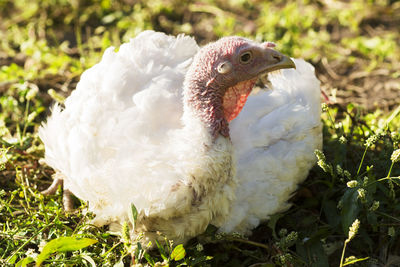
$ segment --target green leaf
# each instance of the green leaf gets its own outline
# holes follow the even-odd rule
[[[168,258],[166,254],[165,249],[164,250],[163,245],[162,247],[156,239],[155,242],[157,246],[161,256],[164,260],[168,260]]]
[[[135,255],[135,259],[141,259],[142,246],[141,245],[138,241],[137,244],[137,246],[135,250],[135,254],[133,255]]]
[[[148,253],[144,253],[144,257],[151,266],[154,266],[155,264],[154,260],[152,258]]]
[[[337,211],[337,206],[335,202],[331,200],[327,200],[322,203],[323,211],[326,218],[329,224],[330,225],[334,227],[340,225],[340,217]]]
[[[360,209],[358,201],[358,197],[357,188],[352,188],[347,190],[343,196],[342,201],[342,210],[341,214],[342,222],[342,227],[343,231],[347,236],[349,229],[349,228],[357,217],[359,213]]]
[[[375,228],[377,227],[378,219],[375,213],[373,212],[368,212],[367,215],[367,220],[370,225]]]
[[[356,263],[357,262],[363,261],[369,259],[369,257],[364,258],[356,259],[355,259],[347,262],[342,265],[345,266]]]
[[[7,259],[7,263],[12,264],[14,264],[17,258],[17,254],[14,254]]]
[[[178,261],[182,259],[186,256],[186,252],[182,244],[181,244],[177,246],[176,246],[172,252],[171,254],[171,258],[176,261]]]
[[[297,242],[296,246],[296,250],[299,255],[307,262],[308,266],[316,267],[320,267],[329,266],[328,258],[323,248],[322,243],[320,240],[308,240],[310,241],[304,243],[302,242]]]
[[[283,214],[273,214],[275,215],[271,215],[269,220],[268,223],[268,227],[272,230],[272,234],[275,239],[277,240],[279,239],[276,233],[276,225],[278,220],[282,217],[283,217]]]
[[[34,262],[35,261],[32,257],[29,257],[25,258],[17,262],[15,266],[18,267],[25,267],[30,263]]]
[[[61,94],[58,94],[54,89],[50,89],[49,88],[48,93],[51,97],[54,100],[58,103],[63,104],[65,100],[65,96],[64,98]]]
[[[190,266],[194,266],[200,263],[205,263],[205,262],[210,260],[214,258],[211,256],[201,255],[203,256],[199,256],[192,258],[190,258],[188,262],[187,261],[189,267]],[[206,264],[202,264],[205,266],[206,266]],[[203,265],[198,265],[201,266]]]
[[[37,266],[40,266],[42,262],[48,258],[52,253],[59,252],[65,252],[78,250],[86,247],[96,243],[99,242],[96,240],[87,238],[71,237],[60,237],[52,240],[45,245],[42,251],[38,257],[37,258],[36,262]]]
[[[138,214],[137,210],[134,204],[132,202],[131,204],[131,213],[129,215],[130,220],[133,226],[134,229],[135,227],[135,226]]]

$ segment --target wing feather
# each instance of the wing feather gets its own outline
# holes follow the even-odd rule
[[[231,136],[235,149],[237,163],[238,189],[235,194],[237,198],[233,206],[231,216],[221,230],[229,232],[234,231],[246,233],[272,214],[288,208],[287,200],[296,188],[298,183],[305,179],[309,170],[315,162],[314,150],[321,147],[320,98],[320,85],[314,73],[314,67],[302,60],[294,60],[297,69],[281,70],[281,74],[274,74],[270,76],[272,90],[267,91],[261,90],[256,94],[249,96],[248,101],[240,115],[231,124]]]
[[[141,209],[149,208],[155,203],[164,203],[162,189],[171,187],[179,177],[171,166],[169,146],[159,145],[168,143],[169,133],[181,128],[181,117],[183,112],[182,91],[184,76],[194,56],[199,49],[193,38],[182,36],[174,37],[151,31],[145,31],[118,49],[111,47],[106,50],[100,62],[82,74],[80,82],[65,103],[65,108],[55,105],[47,122],[39,129],[39,134],[46,147],[45,159],[48,164],[65,176],[64,186],[72,191],[76,196],[89,202],[92,210],[102,209],[101,215],[108,219],[123,213],[127,202],[133,202]],[[140,188],[134,195],[126,188]],[[154,166],[163,173],[151,173]]]

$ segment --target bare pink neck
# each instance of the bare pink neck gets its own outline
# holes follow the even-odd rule
[[[219,89],[210,90],[205,83],[193,81],[188,83],[189,85],[187,86],[184,100],[187,103],[185,103],[193,112],[206,126],[215,140],[219,134],[225,137],[229,137],[229,126],[228,122],[225,118],[224,113],[223,102],[223,94]]]

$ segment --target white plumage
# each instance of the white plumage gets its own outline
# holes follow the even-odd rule
[[[313,151],[321,146],[320,103],[320,88],[311,65],[302,60],[294,60],[297,68],[281,70],[279,74],[269,75],[273,90],[261,90],[250,95],[241,113],[229,124],[230,139],[220,135],[214,138],[206,124],[196,116],[194,109],[183,101],[187,98],[183,89],[188,81],[185,77],[199,48],[192,38],[184,36],[173,37],[147,30],[119,48],[117,53],[114,48],[106,49],[101,62],[84,72],[77,87],[66,100],[64,110],[56,104],[46,124],[41,127],[39,134],[46,147],[45,161],[58,172],[62,174],[65,188],[89,203],[88,209],[96,214],[95,222],[101,225],[126,221],[132,202],[140,212],[135,231],[145,231],[145,239],[157,239],[157,230],[180,243],[202,232],[210,222],[226,232],[235,231],[246,234],[269,216],[288,207],[287,200],[315,162]]]
[[[222,228],[226,232],[237,231],[241,233],[246,233],[271,215],[289,208],[287,201],[297,187],[307,176],[308,172],[315,163],[314,150],[322,148],[322,135],[320,119],[320,83],[315,76],[313,66],[301,59],[295,59],[296,69],[288,69],[280,70],[280,74],[274,74],[268,75],[272,85],[272,91],[260,91],[254,95],[250,95],[243,110],[235,120],[230,123],[232,141],[234,146],[237,163],[237,175],[239,183],[236,192],[236,196],[231,215]]]

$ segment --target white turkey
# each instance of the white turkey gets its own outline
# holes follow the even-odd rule
[[[160,238],[158,232],[179,243],[187,240],[203,232],[210,223],[218,227],[221,231],[247,234],[270,215],[288,208],[287,201],[299,183],[304,180],[315,161],[313,151],[321,146],[320,103],[320,87],[312,66],[303,60],[291,59],[272,49],[273,43],[259,43],[240,37],[225,37],[200,49],[194,39],[182,35],[175,37],[152,31],[145,31],[115,51],[113,47],[106,50],[100,62],[83,73],[79,84],[65,102],[65,109],[55,104],[52,114],[41,128],[39,134],[45,145],[45,162],[57,171],[53,185],[46,193],[52,192],[63,179],[64,192],[71,192],[79,198],[88,202],[88,210],[94,212],[97,225],[120,224],[127,220],[133,203],[139,213],[134,233],[143,232],[145,242]],[[259,76],[278,69],[282,70],[269,76],[271,90],[252,90]]]

